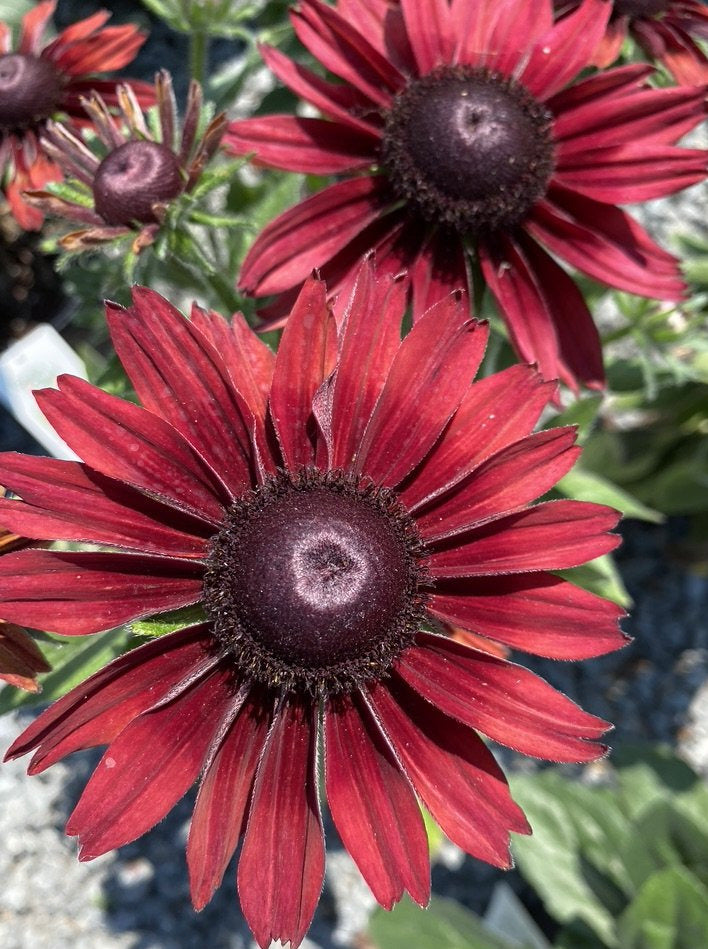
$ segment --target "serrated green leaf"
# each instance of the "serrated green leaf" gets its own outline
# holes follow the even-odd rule
[[[708,892],[691,872],[682,866],[668,868],[654,874],[645,882],[637,896],[618,920],[618,932],[622,949],[697,949],[706,945],[708,933]]]
[[[0,691],[0,715],[19,708],[27,708],[55,701],[113,659],[127,650],[131,636],[125,628],[121,627],[98,635],[75,637],[48,636],[41,644],[43,654],[52,667],[51,671],[37,678],[43,690],[39,693],[26,693],[8,686]]]
[[[555,485],[557,490],[568,497],[607,505],[617,509],[626,517],[657,523],[663,522],[665,516],[660,512],[648,507],[622,488],[596,473],[577,465]]]
[[[433,897],[427,910],[422,910],[407,900],[402,902],[389,913],[383,910],[377,910],[370,921],[369,936],[378,949],[478,949],[525,949],[493,935],[486,930],[483,923],[477,916],[454,901]]]
[[[141,636],[157,637],[189,627],[197,625],[204,622],[206,618],[202,606],[195,605],[164,613],[142,620],[136,620],[128,625],[133,634]]]

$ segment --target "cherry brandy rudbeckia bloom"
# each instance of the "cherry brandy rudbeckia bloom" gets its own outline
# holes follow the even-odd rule
[[[457,845],[496,866],[509,867],[509,832],[530,832],[479,732],[530,755],[561,761],[588,761],[605,753],[597,739],[608,727],[522,667],[439,634],[438,619],[533,653],[577,660],[622,646],[617,608],[548,572],[582,563],[615,547],[615,510],[567,500],[530,505],[570,468],[577,456],[572,428],[529,434],[555,388],[521,365],[471,385],[487,337],[486,326],[469,320],[458,296],[440,301],[400,340],[407,288],[400,279],[376,279],[366,263],[339,331],[327,309],[324,284],[310,278],[297,300],[275,357],[237,314],[231,327],[217,315],[195,307],[189,321],[154,292],[137,288],[132,308],[107,307],[113,342],[144,407],[135,406],[71,377],[37,395],[46,416],[86,464],[5,454],[0,460],[0,475],[22,499],[0,505],[0,519],[33,537],[79,541],[110,549],[84,552],[22,551],[0,560],[0,616],[69,635],[89,634],[148,615],[201,604],[204,621],[161,637],[122,656],[47,710],[11,747],[10,758],[35,750],[29,771],[38,772],[76,749],[109,744],[67,825],[86,860],[133,840],[157,823],[197,779],[201,778],[187,848],[193,900],[198,909],[208,902],[243,834],[237,881],[243,911],[261,947],[278,938],[299,945],[311,921],[324,879],[324,843],[318,796],[318,740],[323,737],[326,797],[339,834],[380,903],[390,908],[405,890],[422,905],[429,899],[428,849],[418,798]]]
[[[23,229],[39,229],[43,222],[42,214],[24,202],[20,194],[25,190],[42,188],[46,183],[62,179],[61,169],[43,152],[39,139],[48,118],[65,114],[78,124],[86,122],[80,98],[93,90],[99,93],[112,105],[116,104],[115,82],[93,78],[95,74],[120,69],[132,61],[146,37],[133,25],[102,27],[111,15],[106,11],[101,11],[68,27],[46,45],[42,45],[44,32],[56,8],[56,0],[44,0],[24,16],[16,51],[11,48],[9,27],[0,22],[0,177],[13,214]],[[134,82],[134,87],[143,104],[150,105],[154,99],[150,85]]]
[[[648,58],[662,62],[680,84],[701,85],[708,83],[708,58],[693,37],[708,41],[708,8],[698,0],[614,0],[612,14],[605,33],[593,57],[594,64],[605,68],[618,58],[623,44],[629,34],[638,43]],[[577,0],[555,0],[560,14],[578,6]]]
[[[255,153],[258,163],[299,172],[340,175],[341,180],[279,216],[257,237],[240,274],[241,289],[253,295],[279,294],[300,284],[313,265],[320,266],[331,288],[347,285],[364,250],[376,247],[378,263],[394,272],[407,267],[412,277],[414,318],[451,289],[468,285],[464,248],[474,246],[481,270],[505,320],[521,359],[538,364],[544,377],[600,387],[603,377],[600,340],[580,291],[554,258],[558,257],[605,284],[645,296],[679,301],[685,290],[676,262],[615,204],[641,201],[677,191],[706,177],[706,152],[674,147],[674,143],[705,116],[702,90],[646,88],[647,66],[631,66],[572,82],[591,60],[611,13],[607,0],[585,0],[578,10],[554,24],[552,0],[428,0],[402,0],[399,6],[380,0],[340,0],[335,9],[317,0],[303,0],[291,14],[296,34],[311,53],[343,82],[332,83],[266,46],[264,60],[283,82],[327,117],[323,119],[277,115],[232,122],[224,144],[237,154]]]

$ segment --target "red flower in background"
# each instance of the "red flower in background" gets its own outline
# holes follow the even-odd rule
[[[144,644],[113,662],[45,711],[11,747],[10,758],[35,750],[29,770],[35,774],[77,749],[109,744],[66,827],[80,838],[81,859],[88,860],[144,834],[200,779],[187,849],[193,901],[198,909],[210,900],[243,834],[237,882],[244,913],[261,947],[276,938],[300,944],[317,905],[324,874],[324,843],[318,796],[318,734],[322,728],[326,797],[339,834],[380,903],[390,908],[406,890],[421,905],[429,898],[428,848],[417,797],[451,839],[475,857],[509,867],[509,832],[528,833],[527,823],[479,732],[527,754],[559,761],[590,761],[606,750],[596,740],[608,727],[522,667],[439,634],[441,622],[464,627],[495,642],[563,660],[595,656],[622,646],[617,607],[548,572],[578,565],[615,547],[616,511],[596,504],[564,500],[531,504],[572,467],[578,453],[572,427],[529,434],[556,387],[521,365],[471,385],[487,339],[486,325],[469,320],[459,294],[438,301],[400,342],[407,287],[402,278],[376,278],[368,262],[360,273],[343,325],[337,329],[321,281],[308,279],[293,309],[275,357],[237,314],[232,325],[195,305],[189,321],[155,292],[136,287],[132,308],[107,307],[113,341],[143,407],[138,407],[70,376],[37,395],[42,411],[85,464],[8,454],[0,455],[0,476],[21,499],[1,502],[0,519],[31,538],[83,542],[99,549],[76,552],[27,550],[0,559],[0,617],[67,635],[85,635],[156,613],[201,604],[204,620]]]
[[[708,42],[708,8],[698,0],[614,0],[612,13],[605,33],[593,57],[594,64],[602,68],[611,64],[618,58],[623,44],[629,35],[638,43],[648,58],[662,62],[680,84],[691,85],[705,85],[708,81],[708,58],[694,37]],[[578,0],[556,0],[557,11],[562,14],[578,6]]]
[[[651,69],[638,64],[573,81],[591,61],[612,10],[606,0],[585,0],[577,10],[554,25],[552,0],[453,0],[402,0],[399,6],[380,0],[339,0],[335,9],[317,0],[303,0],[291,15],[296,34],[312,55],[342,81],[333,83],[265,46],[263,59],[283,82],[327,117],[323,119],[277,115],[232,122],[224,144],[237,154],[255,153],[258,163],[294,171],[338,175],[339,181],[282,214],[264,229],[246,257],[239,280],[243,291],[258,296],[292,291],[316,265],[334,290],[349,286],[361,253],[373,246],[380,266],[392,272],[406,267],[411,274],[414,319],[453,288],[467,286],[466,249],[472,247],[521,359],[538,363],[543,376],[596,387],[604,383],[599,337],[580,291],[554,258],[558,257],[602,283],[648,297],[680,301],[685,289],[676,260],[653,242],[640,226],[615,205],[667,195],[706,177],[706,153],[675,147],[675,142],[705,117],[702,89],[652,89],[644,84]]]
[[[95,90],[111,105],[116,105],[115,81],[92,78],[95,74],[120,69],[133,60],[145,37],[134,25],[102,27],[111,15],[106,11],[101,11],[64,29],[54,40],[43,46],[43,34],[55,10],[57,0],[44,0],[24,16],[17,46],[12,48],[9,26],[0,22],[0,174],[2,189],[19,224],[27,230],[41,228],[43,215],[24,202],[20,194],[25,190],[40,189],[49,182],[62,179],[61,169],[42,151],[39,139],[48,118],[66,115],[76,124],[87,124],[80,98]],[[133,82],[132,86],[141,103],[148,106],[154,103],[154,92],[149,84]]]

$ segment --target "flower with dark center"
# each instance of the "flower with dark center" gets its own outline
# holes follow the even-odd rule
[[[699,41],[708,42],[708,8],[699,0],[613,0],[612,14],[592,60],[595,65],[604,68],[616,61],[628,36],[635,40],[649,60],[662,63],[678,83],[691,86],[708,84],[708,58]],[[555,0],[556,11],[562,16],[578,6],[578,0]]]
[[[49,43],[42,45],[43,34],[55,10],[57,0],[43,0],[24,16],[16,49],[12,50],[10,28],[0,22],[0,176],[3,191],[19,224],[27,230],[40,229],[43,219],[41,212],[23,201],[23,191],[39,188],[62,177],[61,170],[44,151],[39,141],[48,119],[67,116],[74,125],[85,125],[86,119],[80,105],[80,97],[92,90],[101,94],[110,106],[116,105],[115,83],[97,76],[124,67],[133,59],[146,37],[133,25],[103,27],[111,13],[101,11],[68,27]],[[139,82],[133,84],[135,94],[145,107],[155,101],[150,85]]]
[[[313,266],[321,267],[331,289],[346,298],[361,254],[374,247],[380,266],[389,271],[410,270],[414,319],[453,288],[469,286],[470,272],[481,274],[507,324],[512,343],[523,360],[536,362],[545,378],[560,378],[570,386],[600,387],[604,381],[600,340],[582,295],[557,258],[609,286],[663,300],[681,300],[686,290],[676,262],[616,205],[664,196],[706,178],[706,152],[676,147],[674,143],[705,116],[701,89],[652,89],[645,84],[650,69],[640,64],[577,80],[590,61],[608,23],[612,6],[605,0],[588,0],[554,25],[552,1],[442,0],[340,0],[334,8],[318,0],[303,0],[290,14],[298,39],[339,81],[332,82],[267,46],[261,50],[266,63],[284,83],[323,114],[324,118],[272,115],[231,122],[224,145],[238,155],[254,154],[259,164],[300,172],[337,175],[339,180],[279,216],[262,231],[246,257],[239,278],[240,288],[255,296],[278,295],[263,312],[273,323],[284,318],[293,294]],[[470,252],[478,266],[467,268]]]
[[[305,282],[275,356],[237,314],[232,324],[195,306],[188,321],[156,292],[136,287],[132,308],[107,305],[112,339],[143,407],[70,377],[36,395],[44,413],[84,464],[4,453],[0,458],[0,477],[20,499],[0,501],[0,520],[31,538],[79,542],[88,550],[25,550],[0,558],[0,617],[66,635],[86,635],[152,615],[188,609],[182,627],[128,652],[51,706],[13,743],[10,758],[35,750],[29,771],[38,772],[79,748],[109,745],[67,825],[85,861],[135,839],[158,822],[198,778],[200,782],[187,848],[193,902],[198,909],[207,904],[242,836],[237,880],[243,911],[261,947],[278,938],[297,947],[309,926],[324,880],[324,843],[318,796],[318,743],[324,740],[324,788],[336,828],[379,902],[389,908],[407,891],[421,905],[429,898],[428,846],[417,800],[422,800],[449,838],[477,858],[509,867],[509,832],[528,833],[528,826],[478,731],[523,752],[552,760],[589,761],[605,753],[597,740],[607,727],[536,676],[497,655],[497,643],[564,660],[595,656],[622,646],[618,608],[553,574],[612,550],[617,512],[600,505],[564,500],[531,504],[570,469],[578,455],[572,427],[530,433],[555,388],[530,367],[516,366],[471,385],[485,345],[487,326],[468,320],[459,293],[437,303],[400,342],[407,287],[401,276],[376,278],[369,261],[362,268],[342,324],[336,325],[319,279]],[[443,634],[447,622],[473,631],[476,649]]]
[[[130,86],[118,86],[117,93],[120,126],[101,97],[96,94],[83,104],[92,122],[93,139],[89,144],[63,125],[50,122],[42,142],[44,149],[63,170],[75,188],[86,193],[87,203],[81,203],[44,191],[28,191],[27,200],[47,214],[80,222],[88,226],[65,235],[59,242],[66,250],[74,251],[128,236],[133,236],[133,251],[138,252],[153,242],[163,220],[168,206],[184,192],[190,192],[199,180],[205,167],[218,148],[226,126],[224,114],[218,115],[209,123],[201,136],[197,135],[202,111],[202,93],[200,85],[194,81],[190,84],[184,118],[181,129],[170,74],[163,70],[155,78],[154,96],[158,111],[159,141],[152,137],[148,123]],[[94,207],[87,206],[92,198]]]

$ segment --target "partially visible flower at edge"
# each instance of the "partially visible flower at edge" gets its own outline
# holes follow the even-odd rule
[[[708,42],[708,8],[698,0],[613,0],[613,12],[604,35],[593,57],[593,63],[603,69],[616,61],[627,37],[631,35],[650,60],[661,62],[681,85],[705,85],[708,81],[708,57],[694,37]],[[555,0],[558,12],[562,15],[577,7],[580,0]]]
[[[195,305],[188,320],[154,291],[136,287],[131,308],[106,307],[112,339],[142,408],[69,376],[36,396],[47,419],[86,464],[9,454],[0,455],[0,477],[22,500],[0,501],[0,519],[33,538],[88,543],[82,552],[27,550],[0,559],[0,617],[67,635],[87,635],[150,615],[199,606],[204,616],[123,655],[49,708],[11,746],[9,758],[35,751],[28,771],[35,773],[82,747],[109,745],[67,824],[85,861],[134,840],[157,823],[201,776],[187,847],[192,899],[198,909],[208,903],[243,835],[237,879],[242,909],[261,947],[278,938],[299,946],[310,923],[324,880],[324,841],[319,802],[318,743],[324,742],[324,785],[333,823],[378,901],[389,909],[406,891],[423,906],[431,893],[428,848],[418,797],[449,838],[469,853],[496,866],[510,867],[509,833],[530,831],[480,733],[527,754],[558,761],[590,761],[606,753],[597,740],[608,727],[523,667],[441,635],[439,622],[469,629],[493,642],[558,659],[590,658],[623,646],[618,607],[549,572],[579,565],[616,547],[616,510],[570,499],[531,504],[571,468],[579,453],[572,426],[530,434],[556,386],[521,364],[471,384],[486,345],[487,325],[469,319],[460,293],[437,302],[400,341],[408,287],[402,277],[377,276],[370,261],[361,268],[343,323],[337,327],[321,280],[306,281],[274,355],[237,313],[232,323]]]
[[[612,11],[607,0],[585,0],[578,9],[554,24],[551,0],[472,0],[388,3],[384,0],[339,0],[335,8],[317,0],[303,0],[290,13],[296,35],[313,56],[342,81],[335,84],[269,46],[262,49],[264,61],[284,84],[325,115],[325,119],[272,114],[230,123],[224,146],[240,156],[255,152],[256,163],[297,172],[336,175],[339,180],[286,211],[265,227],[248,252],[238,280],[241,290],[255,296],[282,295],[262,313],[282,318],[296,289],[316,265],[332,290],[347,294],[361,254],[373,247],[383,269],[410,271],[414,319],[453,288],[469,286],[471,254],[506,323],[513,344],[522,361],[537,363],[544,377],[597,388],[605,384],[600,339],[582,293],[555,257],[608,286],[649,297],[679,302],[687,291],[675,258],[658,246],[618,204],[644,201],[672,193],[706,178],[708,152],[674,146],[683,135],[705,118],[704,89],[654,89],[645,85],[652,68],[640,64],[576,79],[589,64]]]
[[[201,136],[197,135],[202,114],[202,89],[196,81],[190,83],[181,133],[170,73],[162,70],[156,76],[154,89],[158,112],[159,133],[153,136],[130,84],[117,87],[118,115],[113,117],[104,100],[96,94],[84,102],[84,107],[92,123],[91,127],[104,147],[101,154],[62,124],[49,122],[42,143],[45,151],[60,165],[83,199],[83,204],[42,190],[26,192],[27,199],[44,213],[88,224],[87,228],[64,235],[58,242],[66,251],[77,251],[135,233],[132,250],[137,253],[153,242],[171,202],[184,192],[189,193],[197,183],[206,165],[218,148],[226,127],[226,119],[223,113],[213,118]]]
[[[73,122],[80,125],[86,121],[80,102],[81,97],[95,89],[111,105],[115,104],[115,82],[93,76],[122,68],[132,61],[146,37],[135,25],[102,27],[111,15],[108,11],[100,11],[67,27],[52,41],[43,46],[43,34],[55,10],[57,0],[45,0],[24,15],[16,50],[11,49],[10,27],[0,21],[0,182],[16,220],[26,230],[38,230],[43,224],[42,213],[22,200],[22,191],[44,187],[48,182],[62,179],[61,170],[44,152],[39,141],[48,119],[65,115]],[[150,84],[134,81],[133,89],[144,106],[152,105],[153,95]]]
[[[49,671],[50,667],[32,637],[23,629],[13,624],[0,620],[0,679],[12,686],[30,692],[37,692],[41,690],[36,678],[38,673]],[[0,557],[10,551],[30,546],[32,542],[0,527]],[[0,497],[4,497],[5,493],[4,489],[0,487]]]

